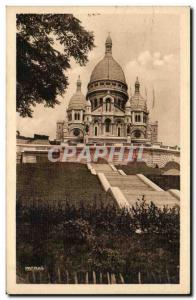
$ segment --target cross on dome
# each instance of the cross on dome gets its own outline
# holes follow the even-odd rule
[[[138,76],[137,76],[135,84],[135,93],[139,93],[140,87],[140,85],[139,81]]]
[[[80,79],[80,75],[79,74],[77,81],[77,91],[81,91],[81,86],[82,84]]]
[[[108,34],[108,36],[105,43],[105,54],[112,54],[112,40],[110,35],[110,31]]]

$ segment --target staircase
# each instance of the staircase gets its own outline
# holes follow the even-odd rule
[[[165,191],[161,189],[154,184],[151,185],[145,182],[139,177],[136,175],[126,175],[124,176],[119,173],[118,170],[113,169],[110,164],[91,164],[96,173],[103,173],[105,176],[111,187],[118,187],[126,199],[130,206],[134,205],[137,200],[142,199],[143,195],[148,204],[153,201],[155,205],[160,208],[164,206],[172,207],[175,205],[179,205],[180,203],[179,199],[178,199],[168,191]],[[151,181],[147,179],[149,182]]]

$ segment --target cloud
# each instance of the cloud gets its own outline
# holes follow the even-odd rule
[[[140,53],[137,59],[138,63],[141,65],[146,65],[150,63],[151,63],[152,59],[152,56],[150,52],[149,51],[145,51],[145,52]]]
[[[167,66],[175,64],[176,59],[174,55],[172,54],[168,54],[164,55],[159,52],[156,52],[152,53],[148,50],[145,51],[140,53],[136,59],[130,62],[129,63],[130,66],[136,66],[141,67],[148,68],[148,69],[156,67]]]
[[[163,60],[167,63],[171,63],[172,65],[175,61],[174,55],[172,54],[168,54],[170,55],[164,55]]]

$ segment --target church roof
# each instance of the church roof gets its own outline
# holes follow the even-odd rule
[[[140,84],[138,79],[137,77],[135,84],[135,92],[134,94],[130,99],[131,110],[145,110],[146,112],[147,108],[146,99],[144,99],[140,93]]]
[[[103,59],[97,64],[92,72],[90,80],[90,82],[101,80],[105,80],[109,79],[110,80],[114,80],[122,82],[126,85],[126,81],[124,73],[121,67],[112,56],[112,40],[110,36],[108,36],[105,43],[105,55]]]
[[[82,94],[81,89],[81,83],[80,76],[77,81],[77,88],[75,93],[74,94],[71,98],[68,106],[68,110],[77,109],[77,110],[79,109],[83,109],[83,110],[85,109],[86,101],[85,96]]]

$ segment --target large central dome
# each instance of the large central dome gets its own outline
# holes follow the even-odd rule
[[[92,82],[100,80],[108,80],[106,79],[119,81],[125,83],[126,83],[125,76],[123,71],[120,65],[114,60],[112,56],[105,56],[95,67],[91,75],[90,82]]]
[[[120,65],[116,62],[112,56],[112,41],[110,36],[108,36],[107,40],[106,38],[105,48],[106,46],[105,56],[95,67],[91,75],[90,82],[90,83],[101,80],[112,80],[119,81],[125,84],[126,84],[126,81],[124,73]]]

